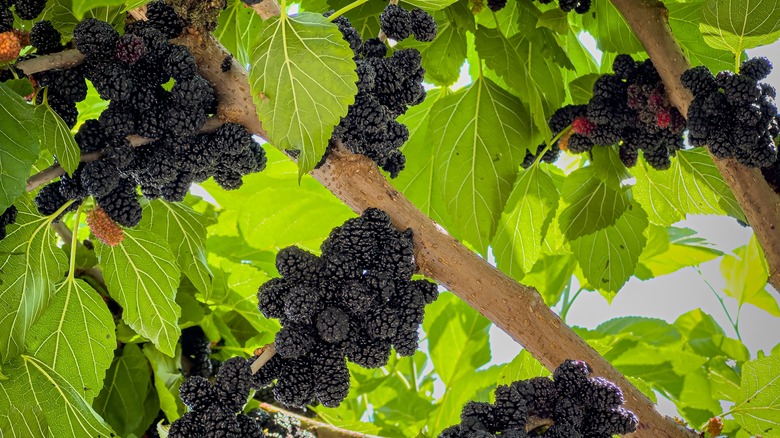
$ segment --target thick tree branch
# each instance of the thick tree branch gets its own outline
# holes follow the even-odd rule
[[[652,0],[611,0],[614,5],[627,21],[651,58],[664,83],[671,101],[685,116],[692,99],[692,94],[681,84],[680,76],[690,65],[671,31],[668,21],[668,11],[662,3]],[[733,159],[722,160],[712,157],[716,165],[736,197],[765,254],[770,270],[769,282],[780,292],[780,196],[769,186],[759,170],[742,166]]]
[[[307,430],[313,433],[319,438],[380,438],[373,435],[369,435],[344,429],[328,424],[317,421],[316,420],[287,411],[277,406],[266,403],[260,403],[260,408],[271,413],[281,413],[290,417],[294,417],[300,421],[303,429]]]
[[[640,420],[639,430],[632,436],[646,438],[670,438],[695,436],[670,419],[658,413],[651,401],[573,331],[548,307],[535,289],[523,286],[499,271],[448,234],[393,187],[377,169],[376,165],[365,156],[352,154],[339,147],[320,169],[313,171],[312,175],[355,211],[359,213],[370,207],[380,208],[388,213],[399,229],[413,228],[415,235],[415,252],[420,271],[459,296],[501,328],[551,370],[567,359],[581,359],[589,363],[596,374],[606,378],[620,386],[626,398],[626,407],[636,413]],[[221,72],[220,65],[227,54],[214,38],[188,37],[181,42],[190,48],[198,63],[201,74],[215,85],[221,101],[229,106],[219,114],[226,120],[243,124],[252,132],[264,138],[268,138],[258,119],[247,81],[246,71],[236,62],[228,73]]]

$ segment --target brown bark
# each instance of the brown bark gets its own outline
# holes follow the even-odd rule
[[[692,99],[692,93],[681,85],[680,76],[690,66],[681,48],[673,36],[668,21],[668,11],[662,3],[651,0],[611,0],[614,5],[624,17],[651,58],[663,81],[671,101],[685,116]],[[769,282],[780,293],[780,196],[769,186],[759,170],[742,166],[733,159],[721,160],[713,157],[714,162],[733,192],[764,251],[769,267]]]

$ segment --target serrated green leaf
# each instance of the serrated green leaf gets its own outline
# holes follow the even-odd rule
[[[3,366],[2,373],[8,379],[0,380],[0,431],[11,431],[12,436],[37,437],[109,438],[116,435],[106,423],[64,378],[39,359],[31,356],[21,355]]]
[[[593,94],[592,92],[593,86],[600,75],[594,73],[581,76],[570,82],[568,87],[572,100],[572,104],[587,104],[591,99]]]
[[[733,255],[725,255],[721,261],[720,270],[725,282],[724,293],[737,300],[740,309],[744,304],[752,304],[766,311],[774,316],[780,316],[780,307],[775,297],[766,290],[769,273],[762,251],[754,233],[747,245],[735,249]]]
[[[684,314],[677,318],[674,325],[683,337],[690,348],[697,354],[708,357],[724,356],[739,362],[750,360],[750,354],[746,346],[738,340],[727,337],[722,329],[711,315],[705,313],[700,309],[695,309]]]
[[[422,104],[411,107],[408,112],[398,118],[399,123],[406,125],[410,133],[409,139],[401,150],[406,157],[406,167],[397,178],[390,180],[391,184],[399,190],[419,209],[438,223],[446,223],[448,215],[443,197],[439,191],[443,188],[433,183],[436,169],[435,163],[436,149],[432,148],[428,140],[428,131],[430,110],[437,99],[445,95],[444,89],[428,91],[428,96]]]
[[[41,146],[49,150],[56,158],[61,167],[70,175],[75,171],[79,164],[81,157],[80,149],[75,140],[73,135],[68,127],[59,115],[54,112],[47,103],[36,106],[36,116],[38,117],[41,128]]]
[[[449,20],[448,15],[443,12],[438,12],[433,15],[439,24],[437,37],[432,43],[418,42],[410,38],[400,43],[398,48],[414,48],[420,51],[422,58],[422,65],[425,70],[426,82],[441,86],[453,85],[460,78],[460,70],[466,59],[467,49],[466,31],[456,26]]]
[[[437,300],[426,308],[426,318],[422,324],[429,341],[429,349],[434,368],[443,382],[448,385],[464,377],[470,375],[477,369],[489,362],[491,356],[488,333],[491,322],[470,307],[454,294],[441,294]]]
[[[524,158],[529,134],[526,112],[519,100],[486,78],[480,78],[468,87],[437,101],[431,110],[428,135],[436,152],[435,163],[434,184],[438,186],[447,203],[447,209],[454,222],[452,228],[463,235],[465,239],[484,254],[495,231],[497,223],[515,179],[517,168]]]
[[[606,298],[610,301],[633,274],[646,239],[644,232],[648,225],[647,215],[639,204],[634,203],[629,205],[627,209],[614,224],[596,232],[579,238],[571,242],[571,248],[582,269],[586,279]]]
[[[31,169],[39,154],[38,129],[36,125],[36,118],[33,107],[26,103],[24,99],[4,84],[0,83],[0,145],[0,169],[0,211],[5,211],[25,190],[26,180],[30,174]]]
[[[93,405],[96,411],[103,416],[106,420],[120,436],[127,436],[138,427],[144,415],[144,402],[150,390],[151,380],[149,362],[136,344],[126,344],[122,350],[121,354],[114,359],[106,376],[104,385]]]
[[[260,31],[262,24],[262,19],[253,9],[247,8],[242,1],[233,1],[220,15],[217,28],[214,32],[214,35],[220,42],[238,61],[242,65],[248,65],[250,61],[248,49],[252,40]]]
[[[716,49],[727,50],[737,55],[741,54],[744,50],[775,42],[780,36],[780,0],[707,0],[703,6],[700,26],[699,27],[707,44]]]
[[[179,268],[187,277],[199,292],[205,296],[209,296],[212,286],[211,273],[207,263],[205,245],[207,231],[206,227],[213,223],[206,215],[197,212],[190,207],[183,203],[170,203],[159,200],[155,200],[147,205],[143,212],[143,218],[138,228],[153,232],[162,239],[166,240],[174,255]]]
[[[181,365],[180,351],[176,353],[176,357],[171,357],[161,352],[150,344],[146,344],[142,350],[151,365],[154,375],[154,387],[159,398],[160,408],[171,423],[181,417],[186,410],[179,396],[179,387],[183,381],[183,377],[180,371]]]
[[[526,39],[521,33],[507,39],[501,31],[480,26],[475,35],[475,46],[478,53],[488,67],[496,72],[528,105],[535,125],[544,138],[551,138],[551,133],[547,121],[547,116],[553,109],[558,108],[565,98],[562,75],[558,66],[542,54],[542,44]]]
[[[597,176],[599,171],[593,166],[588,166],[574,171],[565,179],[562,189],[562,198],[566,204],[558,217],[559,227],[568,240],[572,240],[604,229],[615,224],[630,205],[630,200],[625,190],[616,188]]]
[[[734,55],[729,51],[715,49],[709,46],[705,41],[699,28],[703,8],[705,1],[700,0],[686,3],[670,3],[666,4],[669,14],[669,23],[676,39],[682,48],[688,59],[693,65],[704,65],[713,71],[731,70],[734,66]]]
[[[636,37],[633,31],[621,14],[609,0],[593,0],[591,7],[591,11],[599,11],[594,14],[589,13],[583,15],[583,24],[586,30],[595,37],[599,49],[606,52],[612,52],[630,54],[641,52],[645,49]]]
[[[684,218],[690,214],[726,214],[745,219],[736,199],[704,147],[690,150],[680,150],[673,159],[670,169],[661,171],[652,169],[641,157],[639,164],[631,169],[631,173],[636,177],[636,184],[632,189],[634,196],[644,206],[652,223],[664,226],[670,225]]]
[[[780,390],[780,356],[767,356],[746,363],[742,369],[741,390],[740,395],[731,411],[736,421],[752,434],[759,434],[765,437],[775,437],[780,436]]]
[[[545,302],[549,306],[554,306],[559,302],[566,286],[570,284],[575,269],[577,265],[576,261],[571,253],[566,252],[562,254],[542,254],[542,255],[532,269],[521,278],[515,278],[519,281],[522,281],[522,284],[534,287],[542,296]]]
[[[640,256],[638,268],[634,275],[640,279],[645,280],[670,274],[685,267],[696,266],[716,258],[723,253],[710,247],[706,241],[674,236],[681,229],[673,227],[666,228],[652,224],[648,229],[648,242]]]
[[[509,385],[514,382],[522,380],[527,380],[536,377],[543,377],[550,376],[550,372],[536,359],[526,350],[522,350],[511,362],[503,366],[497,382],[500,385]]]
[[[557,208],[560,195],[550,175],[539,166],[533,166],[521,172],[507,203],[506,209],[502,214],[492,245],[497,265],[500,269],[516,278],[531,270],[541,254],[545,231],[545,225]]]
[[[30,328],[46,310],[53,296],[53,286],[68,269],[66,256],[56,246],[57,236],[49,225],[54,217],[40,217],[28,198],[23,198],[15,204],[18,210],[16,223],[6,227],[7,237],[0,241],[0,316],[0,357],[4,362],[22,351]]]
[[[26,342],[26,350],[38,359],[59,373],[87,402],[91,402],[99,393],[105,374],[111,363],[116,346],[115,325],[112,316],[107,307],[95,290],[82,280],[69,278],[59,284],[55,292],[55,298],[39,320],[30,330]]]
[[[355,65],[352,51],[336,26],[320,14],[302,13],[292,17],[285,15],[265,21],[261,32],[249,49],[251,64],[249,71],[250,88],[256,105],[258,115],[273,144],[280,149],[293,149],[302,151],[299,158],[299,175],[307,173],[319,162],[325,151],[333,129],[346,114],[348,106],[352,104],[357,93]]]
[[[180,334],[180,329],[177,322],[182,310],[174,300],[181,273],[169,246],[155,234],[145,230],[135,229],[126,229],[124,241],[113,247],[96,242],[96,248],[110,294],[123,308],[122,319],[139,334],[150,340],[165,354],[173,357]]]

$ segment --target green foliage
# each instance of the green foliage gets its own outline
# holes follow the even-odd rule
[[[0,84],[0,142],[3,146],[0,150],[0,194],[0,210],[4,211],[9,206],[21,195],[24,190],[26,180],[30,173],[32,165],[37,159],[39,150],[35,115],[32,107],[24,103],[24,99],[4,84]]]
[[[353,54],[336,27],[320,14],[352,5],[349,0],[308,0],[299,5],[304,12],[263,21],[239,0],[232,0],[221,14],[215,36],[250,73],[251,94],[269,138],[267,170],[246,177],[240,190],[225,191],[209,180],[183,203],[145,202],[141,225],[124,231],[124,241],[113,248],[99,243],[83,225],[74,241],[61,242],[51,226],[56,216],[41,217],[24,191],[27,178],[56,161],[68,172],[75,170],[81,157],[71,132],[46,104],[36,107],[23,99],[35,90],[25,78],[0,83],[0,213],[13,203],[20,212],[0,247],[0,430],[35,437],[143,436],[161,409],[170,423],[187,411],[177,394],[188,359],[182,358],[179,336],[183,328],[199,325],[211,341],[215,360],[246,354],[272,341],[280,326],[257,312],[257,288],[276,275],[275,258],[280,249],[294,244],[315,253],[332,228],[355,216],[351,209],[307,173],[321,160],[334,127],[354,100],[357,79]],[[425,214],[511,277],[538,290],[547,305],[559,309],[563,320],[582,292],[592,290],[612,301],[632,276],[646,281],[718,259],[725,286],[714,294],[743,313],[747,303],[780,318],[780,304],[766,283],[770,271],[756,239],[726,255],[678,222],[692,215],[727,215],[745,221],[739,205],[705,148],[678,150],[668,171],[655,171],[640,157],[638,165],[626,170],[613,146],[578,155],[565,152],[556,164],[538,163],[522,169],[526,153],[551,140],[548,117],[565,103],[585,104],[600,73],[609,72],[617,52],[647,58],[642,46],[611,1],[595,0],[588,15],[566,14],[555,6],[515,0],[495,14],[483,4],[462,0],[412,0],[401,5],[429,10],[439,25],[438,39],[426,45],[409,38],[390,49],[420,49],[429,89],[426,100],[399,117],[411,135],[403,148],[407,168],[391,183]],[[607,320],[592,330],[575,330],[651,399],[668,398],[692,427],[701,427],[710,417],[724,416],[728,437],[778,436],[778,345],[769,356],[749,351],[740,338],[738,316],[725,331],[711,314],[689,307],[673,322],[640,315]],[[507,364],[496,363],[490,340],[491,322],[453,294],[445,293],[426,310],[422,348],[413,357],[392,357],[385,367],[368,370],[353,365],[351,394],[340,408],[315,407],[320,420],[369,434],[396,437],[432,437],[459,420],[460,409],[469,400],[489,401],[495,386],[550,373],[525,350]],[[666,2],[670,27],[690,62],[717,70],[733,69],[745,50],[780,38],[776,0],[751,3],[741,0],[693,0]],[[80,18],[97,17],[122,28],[126,11],[144,1],[50,1],[44,14],[68,38]],[[367,2],[344,13],[364,38],[376,37],[384,2]],[[90,84],[87,100],[79,103],[79,123],[97,118],[107,105]],[[583,31],[594,37],[603,55],[598,63],[583,43]],[[83,222],[81,215],[68,213],[57,230]],[[298,165],[272,147],[300,150]]]
[[[252,95],[256,105],[258,116],[274,145],[281,149],[301,150],[299,159],[300,175],[308,172],[318,163],[326,148],[333,128],[346,113],[357,92],[355,66],[351,59],[353,55],[336,26],[319,14],[302,13],[298,15],[270,19],[264,23],[260,33],[249,49],[251,59],[250,80]]]
[[[150,340],[166,355],[173,357],[180,332],[177,321],[181,313],[181,307],[174,301],[181,271],[174,262],[174,256],[166,243],[161,241],[158,235],[141,229],[125,230],[125,240],[114,248],[97,242],[96,249],[101,266],[106,267],[105,279],[113,298],[123,307],[123,320],[139,334]]]

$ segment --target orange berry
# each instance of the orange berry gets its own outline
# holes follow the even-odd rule
[[[90,229],[93,235],[106,245],[115,246],[122,242],[124,238],[123,230],[107,215],[103,209],[98,207],[89,211],[86,216],[86,222]]]
[[[22,47],[21,46],[19,39],[13,31],[0,33],[0,62],[14,61],[18,57]]]

